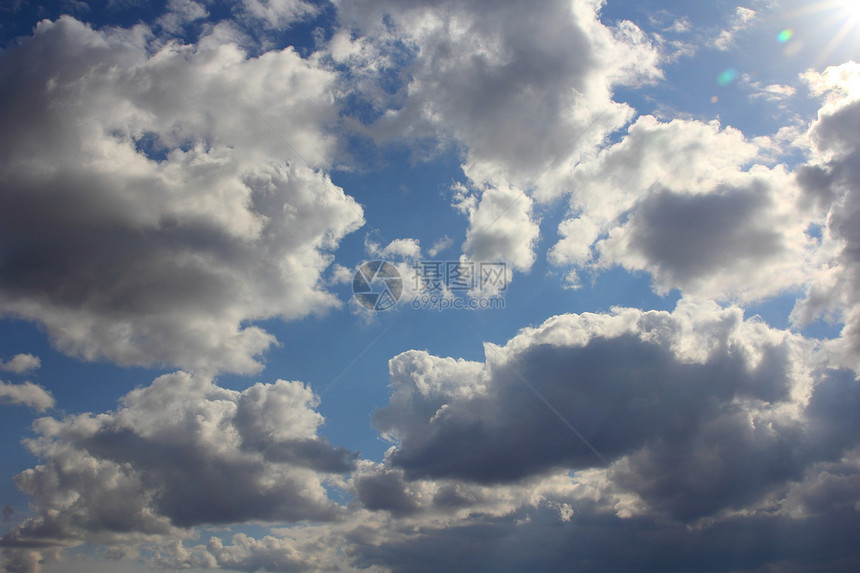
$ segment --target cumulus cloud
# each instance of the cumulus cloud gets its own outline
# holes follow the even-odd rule
[[[243,571],[296,562],[314,538],[327,545],[313,550],[314,566],[400,571],[665,570],[669,561],[684,570],[758,570],[776,562],[788,570],[852,569],[860,560],[850,541],[860,522],[857,404],[860,388],[854,371],[811,367],[819,350],[813,342],[742,316],[741,309],[685,298],[672,313],[619,308],[610,313],[555,316],[538,327],[525,329],[503,346],[487,345],[485,362],[439,357],[413,349],[390,360],[391,403],[374,414],[374,423],[394,444],[382,462],[359,460],[346,484],[353,495],[350,517],[331,525],[282,528],[258,540],[235,535],[230,545],[219,540],[192,548],[198,557],[170,563],[190,565],[221,553]]]
[[[423,351],[409,351],[390,360],[391,404],[376,411],[373,422],[394,445],[383,463],[360,462],[351,482],[362,507],[391,517],[351,547],[359,563],[389,568],[393,571],[454,569],[503,571],[576,569],[601,571],[631,568],[661,569],[667,554],[684,569],[700,569],[705,553],[715,570],[754,570],[774,561],[799,572],[829,566],[849,570],[860,558],[842,532],[860,527],[857,402],[860,390],[855,371],[814,368],[816,348],[812,342],[743,317],[740,309],[685,298],[672,313],[618,308],[609,314],[557,315],[538,327],[524,329],[502,347],[487,344],[484,363],[437,357]],[[749,552],[737,536],[739,530],[754,545],[778,533],[784,543],[765,552]],[[622,538],[624,551],[612,550]]]
[[[54,399],[50,392],[38,385],[31,382],[26,382],[19,384],[7,383],[0,380],[0,404],[21,404],[42,412],[54,406]]]
[[[289,319],[331,308],[338,300],[320,287],[320,277],[340,239],[363,223],[362,209],[318,169],[327,165],[334,143],[320,126],[337,115],[331,97],[333,75],[288,48],[251,58],[235,45],[206,36],[196,45],[151,43],[148,28],[94,30],[70,17],[43,22],[22,46],[5,52],[0,63],[0,107],[6,135],[0,142],[4,192],[0,198],[0,314],[41,322],[60,351],[87,359],[106,358],[122,365],[164,363],[195,369],[253,372],[261,367],[256,358],[276,340],[252,322],[274,316]]]
[[[633,311],[612,316],[559,316],[537,329],[521,334],[502,349],[487,345],[485,364],[434,358],[425,352],[411,351],[391,360],[393,392],[391,406],[376,411],[375,422],[385,435],[400,444],[391,461],[406,471],[408,477],[451,477],[480,482],[506,482],[564,467],[583,469],[604,464],[604,459],[615,459],[639,449],[648,438],[642,431],[648,426],[656,438],[690,429],[672,426],[683,420],[663,419],[670,427],[659,430],[662,414],[635,407],[644,403],[660,403],[671,395],[679,411],[690,411],[691,418],[699,417],[683,395],[697,396],[706,388],[731,396],[737,389],[710,381],[695,365],[685,366],[666,349],[679,326],[670,323],[664,332],[648,332],[644,337],[666,337],[665,344],[643,344],[638,335],[640,317]],[[640,378],[646,396],[639,396],[630,386],[629,373],[636,369],[655,372],[647,382]],[[546,404],[559,409],[560,417],[578,428],[576,435],[546,409]],[[738,317],[726,317],[724,337]],[[627,387],[625,391],[613,387],[612,380]]]
[[[774,144],[713,123],[640,117],[621,139],[597,153],[594,148],[632,116],[632,109],[613,101],[612,87],[658,77],[656,53],[633,24],[601,24],[598,2],[366,2],[338,3],[340,24],[328,51],[336,66],[361,60],[359,89],[386,78],[399,85],[368,89],[379,115],[362,127],[380,142],[414,138],[459,148],[468,185],[455,186],[454,205],[468,218],[464,258],[506,261],[523,272],[535,263],[541,202],[569,194],[570,209],[549,258],[574,272],[621,267],[648,272],[658,293],[680,288],[684,296],[672,312],[617,308],[608,313],[559,315],[521,331],[502,346],[486,343],[483,362],[410,350],[390,359],[390,402],[373,413],[373,424],[392,445],[382,460],[365,459],[324,439],[317,398],[305,384],[281,380],[236,391],[219,387],[207,370],[253,371],[274,337],[252,323],[274,316],[293,319],[337,304],[320,282],[339,240],[362,223],[362,210],[324,175],[337,144],[322,126],[339,117],[332,93],[344,85],[317,55],[304,60],[289,49],[249,57],[216,28],[192,46],[155,40],[148,28],[93,30],[70,18],[41,23],[34,36],[0,58],[0,116],[14,137],[0,140],[0,313],[41,322],[61,351],[126,364],[170,363],[200,371],[171,373],[125,395],[114,411],[40,418],[25,446],[41,461],[15,478],[33,505],[0,539],[3,569],[33,572],[63,549],[91,542],[111,558],[138,558],[160,568],[305,571],[380,571],[857,570],[860,558],[855,540],[860,524],[860,383],[857,378],[860,324],[857,145],[860,73],[855,63],[806,74],[808,85],[826,102],[805,136],[813,151],[809,163],[793,171],[767,160]],[[842,339],[816,342],[707,299],[757,300],[799,286],[807,290],[791,316],[796,326],[824,317],[845,322]],[[274,30],[318,9],[300,1],[253,1],[236,10]],[[419,241],[403,237],[386,244],[364,242],[369,256],[395,258],[404,279],[421,253]],[[50,393],[30,382],[0,385],[0,400],[44,410],[55,405]],[[206,17],[206,3],[171,1],[161,27],[169,32]],[[21,353],[0,366],[17,374],[39,367],[39,358]],[[791,87],[751,85],[766,98],[791,97]],[[754,20],[753,11],[740,8],[726,40]],[[333,264],[330,283],[350,282],[354,270]],[[451,245],[447,238],[428,249],[432,256]]]
[[[531,217],[527,192],[547,197],[557,194],[556,168],[565,169],[630,118],[632,109],[611,99],[613,86],[631,84],[659,76],[657,53],[638,28],[626,21],[611,29],[599,20],[600,3],[587,0],[532,3],[508,2],[404,2],[393,0],[382,2],[337,2],[340,25],[365,37],[363,43],[350,42],[351,50],[343,50],[344,38],[338,38],[339,53],[364,54],[363,61],[380,61],[394,49],[407,49],[399,77],[406,78],[387,106],[376,98],[375,105],[385,109],[370,131],[378,140],[405,138],[435,141],[437,146],[455,145],[464,149],[463,169],[479,204],[470,215],[466,255],[480,257],[485,252],[497,251],[517,268],[529,268],[535,256],[521,253],[534,243],[536,223],[484,226],[482,213],[494,218],[507,207],[515,220]],[[374,68],[391,70],[388,64]]]
[[[42,570],[40,564],[42,559],[38,551],[27,549],[11,549],[3,551],[0,562],[3,566],[5,571],[9,573],[38,573]]]
[[[348,472],[355,462],[355,453],[334,447],[316,433],[324,418],[314,410],[319,401],[309,388],[298,382],[258,383],[241,392],[220,388],[209,378],[179,372],[159,377],[151,385],[126,394],[117,410],[99,414],[82,414],[59,419],[49,417],[36,420],[37,437],[26,441],[27,447],[44,461],[14,478],[19,488],[32,497],[36,515],[11,528],[2,538],[2,546],[12,548],[58,548],[95,540],[110,546],[190,537],[193,525],[256,522],[332,521],[343,518],[344,509],[329,499],[326,488],[337,475]]]
[[[0,370],[8,371],[20,374],[38,369],[41,365],[41,361],[37,356],[27,353],[22,353],[14,356],[4,363],[1,359],[0,362]]]
[[[548,254],[554,264],[597,269],[617,265],[649,272],[658,293],[677,288],[685,293],[715,298],[758,299],[797,286],[806,280],[816,242],[805,233],[811,223],[823,221],[822,211],[807,209],[792,174],[783,166],[769,167],[756,163],[764,154],[763,142],[747,140],[738,130],[695,121],[675,120],[665,123],[645,115],[632,124],[623,140],[601,151],[595,161],[579,165],[572,174],[571,216],[559,225],[561,238]]]
[[[860,558],[844,537],[860,525],[860,430],[855,413],[860,397],[856,371],[816,366],[822,349],[811,341],[701,299],[682,299],[673,312],[619,308],[604,314],[560,315],[522,331],[502,346],[486,344],[484,362],[445,358],[412,349],[390,360],[391,401],[372,417],[382,436],[394,442],[382,461],[362,460],[318,436],[321,420],[312,391],[298,382],[259,383],[242,392],[221,389],[208,378],[175,372],[127,394],[116,411],[37,421],[38,437],[27,444],[45,462],[17,476],[18,486],[33,496],[37,516],[18,524],[1,540],[9,560],[40,557],[32,550],[65,547],[89,540],[133,554],[143,547],[150,564],[171,568],[227,568],[239,570],[555,570],[573,566],[588,571],[662,567],[667,553],[688,548],[672,558],[688,569],[744,570],[779,562],[800,571],[856,564]],[[241,531],[197,541],[197,525],[300,521],[255,536]],[[750,553],[738,534],[756,545],[778,534],[785,544]],[[340,487],[352,497],[344,507],[331,501],[324,487]],[[614,551],[606,537],[624,540],[625,552]]]
[[[459,188],[457,196],[457,208],[468,216],[469,226],[467,230],[466,239],[462,247],[465,259],[479,261],[503,261],[510,264],[514,269],[528,271],[536,258],[534,247],[539,235],[539,224],[534,220],[532,199],[520,189],[505,186],[497,187],[489,185],[476,194],[463,187]]]
[[[860,154],[857,135],[860,124],[860,65],[851,61],[843,65],[828,68],[822,73],[809,72],[804,77],[813,92],[826,100],[807,135],[814,152],[812,161],[798,170],[797,177],[809,209],[822,209],[828,214],[823,229],[818,271],[807,284],[805,297],[799,301],[792,313],[793,323],[803,326],[823,316],[844,323],[842,338],[834,343],[839,362],[854,368],[860,366],[857,358],[860,347],[860,237],[856,223],[860,214]]]
[[[678,519],[689,520],[754,503],[772,487],[800,477],[812,462],[837,460],[855,444],[853,415],[837,415],[830,421],[818,401],[833,392],[834,377],[812,374],[807,365],[812,345],[798,337],[743,318],[738,308],[721,309],[710,303],[683,300],[673,313],[619,309],[608,315],[565,315],[552,318],[539,327],[526,329],[502,347],[486,345],[486,363],[434,357],[422,351],[408,351],[390,362],[392,391],[391,404],[375,412],[375,425],[398,446],[389,457],[392,466],[403,470],[407,479],[453,479],[482,484],[509,483],[558,471],[604,468],[613,485],[636,494],[647,506]],[[860,387],[836,376],[849,404]],[[760,462],[752,472],[751,459]]]

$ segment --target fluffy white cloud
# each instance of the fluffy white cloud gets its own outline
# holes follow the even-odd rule
[[[471,1],[418,2],[391,0],[383,2],[337,2],[340,24],[363,35],[361,43],[338,36],[333,44],[340,61],[360,59],[366,70],[389,72],[392,51],[405,51],[400,77],[407,78],[388,102],[381,101],[378,91],[368,95],[383,112],[370,131],[378,139],[409,137],[411,141],[432,139],[437,145],[461,145],[464,154],[463,169],[476,196],[475,208],[469,211],[469,236],[464,248],[468,257],[484,258],[486,253],[510,262],[517,268],[529,269],[535,256],[529,252],[537,236],[527,193],[549,198],[559,192],[557,172],[563,171],[630,118],[633,110],[612,100],[612,87],[657,77],[657,53],[638,28],[626,21],[611,29],[599,20],[600,2],[585,0],[531,3]],[[494,219],[503,211],[509,211],[508,219],[487,227],[483,219]]]
[[[419,260],[421,256],[421,249],[419,240],[411,238],[404,238],[392,240],[389,244],[383,247],[367,237],[365,241],[365,248],[368,255],[380,259],[387,259],[391,258],[413,260]]]
[[[469,223],[463,248],[465,258],[474,261],[503,261],[510,264],[513,269],[528,271],[536,258],[534,247],[539,235],[539,224],[534,220],[533,209],[533,200],[521,190],[507,186],[499,187],[488,185],[477,193],[471,193],[464,187],[460,187],[457,193],[457,208],[468,216]]]
[[[857,357],[860,350],[860,245],[860,232],[856,223],[860,214],[860,152],[857,134],[860,129],[860,65],[850,62],[843,65],[829,68],[822,73],[808,72],[805,77],[813,92],[825,98],[825,102],[807,135],[815,151],[812,161],[798,171],[798,180],[810,209],[822,209],[828,214],[822,230],[822,247],[819,256],[819,269],[806,286],[806,295],[797,305],[792,313],[793,322],[801,326],[823,316],[844,323],[842,338],[833,344],[839,362],[854,368],[860,367]]]
[[[763,143],[746,140],[739,131],[697,121],[675,120],[665,123],[646,115],[635,122],[621,141],[603,150],[594,161],[579,165],[572,173],[571,217],[559,224],[562,237],[548,255],[555,264],[590,268],[604,268],[619,264],[630,270],[644,270],[650,273],[656,290],[663,293],[678,287],[684,293],[717,298],[754,299],[772,295],[802,283],[808,276],[813,251],[819,244],[805,233],[811,223],[823,221],[822,211],[808,209],[792,174],[780,165],[772,168],[756,163],[764,154]]]
[[[185,368],[253,372],[261,366],[254,358],[276,341],[273,336],[249,323],[274,316],[290,319],[331,308],[338,300],[320,287],[320,274],[332,259],[326,252],[364,221],[361,208],[317,168],[327,164],[334,143],[321,126],[337,115],[331,94],[333,75],[288,48],[250,58],[235,45],[205,37],[196,45],[150,43],[148,28],[94,30],[69,17],[53,22],[44,21],[21,47],[4,52],[0,66],[0,107],[6,136],[0,142],[3,192],[0,202],[0,313],[41,322],[59,349],[87,359],[106,358],[120,364],[171,363]]]
[[[271,384],[257,384],[241,392],[220,388],[210,379],[181,372],[160,377],[149,386],[129,392],[115,411],[98,414],[82,414],[61,419],[41,418],[34,424],[39,437],[26,441],[28,448],[44,462],[19,474],[15,479],[19,489],[32,496],[35,514],[5,533],[0,544],[8,548],[59,548],[91,541],[122,547],[145,541],[163,543],[192,536],[191,526],[203,524],[232,524],[246,522],[334,521],[342,518],[345,509],[329,499],[325,488],[353,466],[356,455],[342,448],[335,448],[316,433],[324,418],[313,409],[319,402],[310,389],[298,382],[277,381]]]
[[[27,353],[22,353],[14,356],[9,360],[4,363],[1,359],[0,362],[0,370],[8,371],[20,374],[38,369],[41,365],[41,361],[37,356]]]
[[[54,399],[50,392],[38,385],[31,382],[26,382],[19,384],[7,383],[0,380],[0,404],[21,404],[42,412],[54,406]]]

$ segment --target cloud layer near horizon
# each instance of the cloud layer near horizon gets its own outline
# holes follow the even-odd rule
[[[19,550],[31,548],[50,550],[94,540],[116,546],[156,539],[186,539],[195,525],[252,522],[330,521],[344,518],[344,509],[329,498],[324,485],[336,476],[351,470],[357,454],[332,446],[316,432],[324,418],[313,410],[319,401],[304,384],[280,380],[270,384],[256,384],[241,392],[220,388],[208,378],[179,372],[159,377],[148,387],[136,389],[123,397],[116,411],[37,420],[34,427],[39,437],[27,441],[28,449],[46,462],[16,476],[18,488],[32,496],[36,515],[17,525],[2,538],[2,546]]]

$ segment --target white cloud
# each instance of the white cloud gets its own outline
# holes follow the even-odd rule
[[[757,16],[756,10],[738,6],[736,9],[729,28],[721,31],[717,38],[714,41],[714,46],[721,51],[728,51],[734,44],[734,39],[737,33],[751,27]]]
[[[20,374],[38,369],[41,365],[41,361],[37,356],[27,353],[22,353],[16,355],[6,362],[0,361],[0,370],[8,371]]]
[[[338,2],[338,19],[345,28],[358,31],[374,46],[379,58],[405,46],[411,56],[402,72],[408,79],[386,105],[387,109],[369,130],[379,140],[435,141],[437,146],[458,145],[464,150],[463,168],[479,203],[493,204],[500,193],[524,195],[512,211],[518,221],[532,214],[521,206],[529,193],[546,198],[558,195],[557,170],[564,171],[631,117],[632,109],[611,99],[613,86],[658,78],[657,53],[637,27],[625,21],[610,29],[597,19],[601,3],[585,0],[531,3],[495,2],[490,10],[484,1],[407,2],[391,0],[384,2]],[[471,219],[465,254],[481,258],[486,252],[513,263],[516,268],[529,269],[535,255],[522,252],[534,243],[536,223],[507,225],[485,234],[481,222]],[[379,92],[368,96],[380,107]],[[477,210],[487,212],[496,210],[486,205]]]
[[[39,419],[27,446],[41,461],[16,479],[33,501],[31,514],[3,535],[2,569],[31,572],[65,548],[90,543],[119,564],[136,557],[160,568],[300,571],[613,570],[665,569],[738,571],[855,569],[860,557],[853,538],[860,527],[860,389],[856,369],[860,341],[858,151],[860,73],[855,63],[805,75],[814,93],[828,100],[805,137],[813,146],[813,160],[793,173],[767,159],[776,144],[710,123],[641,117],[621,140],[597,153],[594,148],[633,111],[612,101],[612,86],[656,76],[656,54],[632,24],[607,28],[595,18],[600,3],[396,2],[342,3],[340,19],[369,36],[334,35],[330,54],[337,64],[361,62],[361,90],[374,72],[390,73],[397,49],[409,52],[401,91],[367,91],[385,116],[366,130],[379,139],[418,137],[461,147],[468,186],[456,186],[455,206],[469,218],[463,256],[477,260],[504,260],[520,271],[531,269],[540,232],[536,203],[569,194],[570,210],[550,259],[576,273],[618,265],[650,273],[656,290],[681,289],[685,296],[672,313],[618,307],[607,313],[555,316],[498,346],[487,342],[483,362],[410,350],[390,359],[390,403],[374,412],[373,423],[392,446],[381,461],[368,460],[324,440],[317,396],[303,383],[280,380],[235,391],[219,387],[207,373],[176,372],[126,394],[114,411]],[[362,223],[361,209],[324,175],[337,145],[321,126],[336,118],[334,72],[287,49],[250,58],[215,30],[195,46],[159,45],[147,29],[94,31],[67,19],[45,24],[14,58],[0,58],[0,115],[20,141],[0,140],[0,154],[14,201],[0,196],[0,239],[15,236],[0,259],[0,312],[42,322],[62,350],[88,358],[105,357],[123,364],[167,362],[202,370],[251,371],[274,338],[252,322],[274,316],[294,318],[337,304],[320,283],[339,239]],[[792,316],[798,326],[828,315],[846,324],[842,339],[818,343],[706,299],[756,300],[800,285],[808,289]],[[303,2],[248,1],[245,13],[276,29],[311,13]],[[418,239],[400,238],[385,245],[365,241],[369,256],[397,259],[403,279],[422,251]],[[0,401],[52,408],[51,394],[30,383],[0,385]],[[0,366],[16,373],[39,367],[38,357],[21,354]],[[198,17],[200,4],[173,2],[177,25]],[[764,98],[790,97],[790,87],[752,85]],[[354,270],[331,264],[330,284],[350,282]],[[732,34],[753,20],[753,11],[739,8]],[[446,237],[428,250],[433,257],[451,242]]]
[[[821,317],[829,317],[844,323],[841,339],[832,343],[839,363],[855,368],[860,366],[857,358],[860,347],[860,256],[860,236],[856,222],[860,213],[860,152],[857,135],[860,124],[860,65],[851,62],[827,69],[822,73],[808,72],[804,77],[814,93],[824,97],[825,101],[806,137],[813,147],[813,157],[809,164],[798,170],[798,180],[810,209],[822,209],[827,213],[826,224],[823,229],[818,271],[806,285],[806,296],[800,300],[792,313],[793,323],[803,326]]]
[[[365,248],[369,256],[379,259],[393,259],[391,258],[416,260],[420,259],[421,255],[420,243],[418,239],[410,238],[406,238],[394,239],[384,247],[372,241],[368,235],[365,241]]]
[[[167,7],[167,12],[157,19],[157,23],[167,32],[173,34],[179,34],[187,24],[207,17],[209,13],[205,6],[193,0],[169,0]]]
[[[22,404],[41,412],[53,407],[55,402],[53,397],[50,393],[40,386],[31,382],[26,382],[18,384],[8,383],[0,381],[0,404]]]
[[[497,187],[488,185],[477,194],[471,194],[467,189],[460,189],[457,201],[457,208],[468,215],[469,224],[463,249],[465,259],[477,261],[503,261],[510,264],[513,269],[526,271],[530,269],[536,257],[534,247],[539,235],[539,227],[532,212],[533,200],[520,189],[506,186]]]
[[[160,48],[149,45],[147,28],[94,30],[66,16],[55,22],[40,22],[34,37],[4,54],[0,71],[3,81],[0,101],[7,137],[0,141],[0,160],[6,173],[0,211],[0,236],[8,246],[0,259],[0,313],[41,322],[60,351],[88,359],[106,358],[122,365],[164,363],[195,369],[253,372],[261,367],[255,359],[276,340],[251,322],[275,316],[290,319],[325,310],[340,303],[321,288],[320,277],[340,239],[363,223],[361,208],[318,169],[329,162],[334,143],[320,126],[337,115],[331,93],[334,76],[288,48],[249,59],[237,46],[203,38],[196,47],[170,43]]]
[[[297,21],[310,17],[319,12],[319,7],[313,3],[300,0],[241,0],[241,4],[244,15],[264,23],[270,29],[283,29]]]
[[[656,290],[663,293],[678,287],[684,293],[717,298],[755,299],[772,295],[802,283],[806,279],[812,250],[816,245],[804,234],[809,224],[823,220],[820,211],[810,211],[802,205],[801,192],[785,168],[755,164],[766,154],[761,142],[746,140],[738,130],[695,121],[675,120],[664,124],[646,115],[631,126],[625,138],[600,152],[595,161],[579,165],[572,173],[571,216],[560,224],[561,239],[548,253],[553,264],[602,269],[619,263],[629,270],[644,270],[650,273]]]
[[[684,17],[676,18],[670,26],[666,27],[663,31],[672,32],[680,34],[687,33],[692,29],[692,25],[688,18],[685,15]]]
[[[762,85],[757,82],[750,82],[750,86],[755,90],[751,97],[756,98],[763,98],[772,101],[780,102],[795,95],[796,89],[789,85],[777,84]]]
[[[430,249],[428,249],[428,255],[431,257],[436,257],[440,253],[448,249],[454,244],[454,240],[450,237],[446,235],[434,242]]]

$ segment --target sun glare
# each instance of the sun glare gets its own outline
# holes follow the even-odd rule
[[[855,53],[860,45],[860,0],[815,0],[804,4],[790,11],[787,15],[791,17],[814,18],[818,22],[812,26],[814,34],[830,38],[817,57],[817,64],[823,64],[828,57],[835,51],[840,48],[849,50],[852,57],[858,57]],[[787,29],[779,34],[779,42],[787,42],[792,36],[795,30]]]
[[[860,19],[860,3],[857,3],[856,0],[843,0],[842,4],[844,9],[850,16],[856,20]]]

